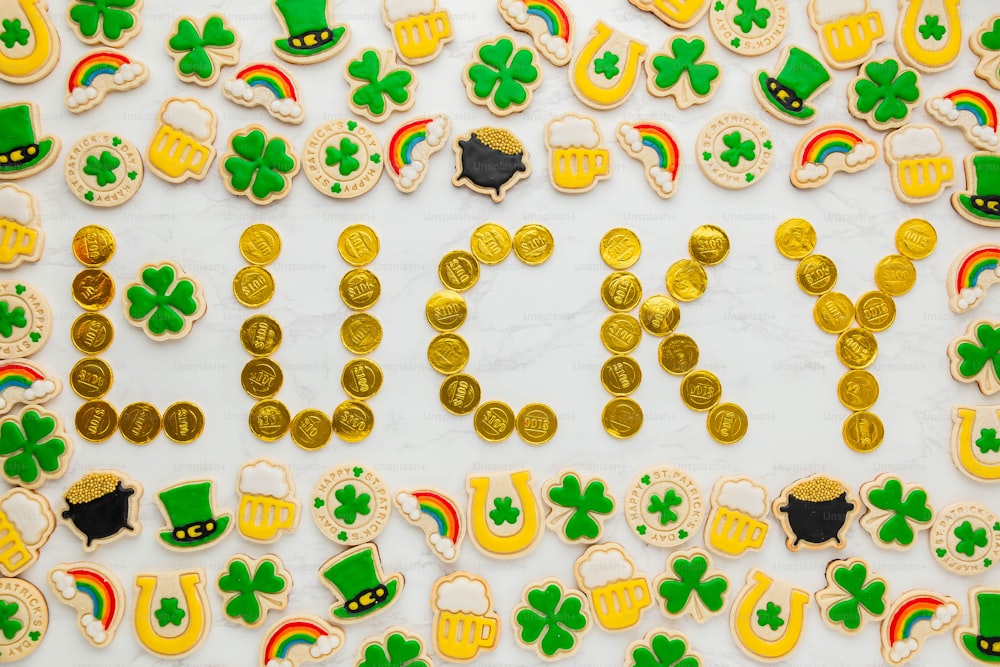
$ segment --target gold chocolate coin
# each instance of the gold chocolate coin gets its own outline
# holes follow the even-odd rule
[[[178,444],[189,444],[199,438],[203,432],[205,424],[204,414],[200,407],[193,403],[186,401],[179,401],[168,406],[163,415],[163,431],[170,440]]]
[[[491,265],[499,264],[510,254],[512,246],[511,238],[507,230],[499,224],[488,222],[478,227],[472,234],[470,241],[470,248],[472,253],[480,263]]]
[[[689,241],[689,253],[694,260],[703,265],[712,266],[719,264],[725,260],[730,250],[730,240],[725,231],[716,225],[701,225],[692,232]]]
[[[914,218],[906,221],[898,228],[895,237],[896,248],[900,254],[912,260],[920,260],[926,258],[935,250],[937,242],[937,236],[935,228],[926,220]]]
[[[447,376],[440,386],[439,395],[440,401],[447,411],[457,415],[463,415],[472,412],[480,402],[481,396],[481,390],[478,381],[470,375],[462,373]]]
[[[839,379],[837,390],[839,400],[847,409],[858,412],[870,409],[877,401],[879,394],[879,386],[875,377],[866,370],[850,370]]]
[[[445,254],[439,263],[438,276],[445,288],[458,292],[464,292],[471,288],[478,282],[480,274],[480,267],[477,259],[471,254],[463,250],[454,250]]]
[[[623,397],[617,397],[610,400],[604,407],[602,411],[602,425],[608,434],[618,439],[624,439],[634,436],[642,428],[644,416],[640,405],[631,398]]]
[[[706,290],[708,282],[708,277],[702,265],[692,259],[683,259],[676,262],[669,267],[666,274],[666,288],[670,295],[678,301],[687,302],[698,299]]]
[[[678,325],[681,314],[678,304],[668,296],[659,294],[648,297],[642,304],[639,311],[639,322],[644,330],[654,336],[661,337],[671,333]]]
[[[536,224],[526,224],[515,232],[513,242],[513,250],[516,257],[525,264],[532,266],[542,264],[550,258],[554,251],[554,239],[550,231],[543,226]]]
[[[624,396],[630,394],[636,390],[641,382],[642,376],[641,369],[637,361],[632,357],[621,355],[617,355],[606,360],[601,369],[601,382],[605,389],[610,393],[616,396]]]
[[[614,228],[607,232],[600,241],[600,253],[603,260],[610,268],[617,270],[627,269],[636,263],[640,256],[642,248],[640,240],[633,231],[625,228]]]
[[[488,401],[480,404],[476,410],[473,420],[474,428],[478,436],[487,442],[496,443],[505,440],[515,429],[516,418],[512,409],[505,403],[498,401]]]
[[[455,291],[449,290],[439,290],[428,299],[425,309],[425,315],[428,322],[434,329],[440,332],[448,332],[453,331],[461,327],[467,317],[467,306],[463,297]]]
[[[266,315],[253,315],[242,324],[240,331],[240,339],[245,350],[253,356],[266,356],[275,352],[280,346],[282,339],[282,331],[277,321]]]
[[[872,333],[864,329],[852,328],[841,333],[837,340],[836,351],[838,357],[845,366],[851,369],[863,369],[870,365],[876,358],[878,349],[876,339]]]
[[[113,301],[115,293],[115,286],[113,278],[103,270],[97,269],[84,269],[75,276],[72,282],[72,295],[75,302],[83,309],[89,311],[98,311],[104,309]]]
[[[698,370],[685,375],[680,384],[680,393],[682,400],[686,406],[695,411],[708,411],[720,401],[722,392],[721,382],[714,374],[703,370]]]
[[[875,333],[887,330],[895,320],[896,308],[893,299],[887,294],[879,290],[864,293],[858,300],[855,311],[858,324],[863,328]]]
[[[106,316],[98,313],[84,313],[76,318],[71,326],[70,333],[73,345],[83,354],[94,355],[101,353],[109,347],[114,338],[114,329],[112,324]]]
[[[673,375],[685,375],[693,370],[699,361],[699,349],[695,341],[689,335],[676,333],[668,336],[661,341],[658,350],[658,358],[661,369]]]
[[[109,262],[115,252],[116,244],[113,234],[107,229],[101,226],[91,224],[80,228],[76,233],[72,241],[72,251],[74,256],[80,264],[90,268],[98,268]]]
[[[276,230],[267,224],[255,223],[246,228],[242,233],[239,240],[240,255],[250,264],[263,266],[274,262],[280,254],[281,246],[281,240]]]
[[[796,280],[801,290],[811,296],[819,296],[833,289],[836,284],[838,275],[836,266],[832,260],[825,256],[819,255],[808,255],[799,262],[796,271]]]
[[[614,272],[607,276],[601,285],[601,297],[606,306],[610,309],[617,312],[626,312],[635,308],[642,299],[642,285],[634,274],[627,272]]]
[[[333,430],[335,435],[345,442],[354,443],[362,441],[370,435],[374,426],[374,415],[365,402],[354,400],[348,400],[339,404],[334,410],[332,417]]]
[[[706,420],[706,424],[709,435],[720,444],[729,445],[734,444],[744,437],[748,429],[748,418],[746,412],[739,406],[732,403],[720,403],[710,410]]]
[[[289,432],[293,443],[302,449],[309,450],[316,450],[325,446],[332,436],[333,426],[331,419],[327,414],[317,409],[304,409],[295,415],[291,421]]]
[[[86,400],[91,400],[99,398],[107,394],[113,384],[113,372],[108,363],[99,358],[88,357],[80,360],[75,364],[71,371],[69,380],[71,388],[76,395]]]
[[[830,334],[839,334],[851,326],[855,315],[854,305],[849,297],[839,292],[831,292],[824,293],[816,300],[813,311],[814,320],[819,328],[823,331]]]
[[[889,255],[879,261],[875,268],[874,279],[878,289],[893,297],[897,297],[905,294],[911,290],[915,283],[917,275],[916,268],[910,259],[901,255]]]
[[[121,411],[118,425],[119,431],[124,439],[132,444],[143,445],[150,443],[159,434],[161,427],[161,417],[155,406],[145,402],[137,402],[128,405]]]
[[[851,413],[845,420],[842,432],[844,442],[853,450],[860,453],[867,453],[876,449],[882,444],[884,437],[884,426],[880,418],[873,413],[865,411]]]
[[[233,293],[238,302],[245,307],[256,308],[268,303],[274,295],[275,285],[272,275],[263,267],[252,265],[240,269],[235,276],[233,282]]]
[[[797,260],[801,259],[813,252],[817,242],[817,237],[814,227],[807,221],[800,218],[791,218],[782,223],[777,229],[775,235],[776,246],[780,254],[788,259]]]
[[[106,441],[117,429],[118,423],[118,416],[114,407],[105,400],[92,400],[84,403],[78,408],[75,418],[76,429],[80,436],[90,442],[98,443]]]
[[[361,400],[366,400],[376,395],[382,386],[383,376],[381,368],[373,360],[363,358],[349,361],[343,368],[341,383],[342,388],[350,397]]]
[[[362,224],[353,224],[345,228],[339,236],[337,245],[339,253],[343,260],[353,266],[361,267],[370,263],[376,258],[380,248],[380,244],[377,234],[369,227]]]
[[[250,360],[243,368],[241,372],[241,384],[245,392],[254,399],[260,400],[274,397],[281,388],[283,381],[283,371],[277,363],[268,357],[258,357]]]
[[[291,417],[287,407],[281,402],[275,399],[266,399],[257,402],[250,409],[248,422],[251,433],[259,439],[265,442],[273,442],[279,440],[288,431]]]
[[[367,269],[358,268],[347,272],[340,281],[339,292],[343,302],[351,309],[356,311],[365,310],[373,306],[379,299],[381,290],[380,283],[376,275]]]
[[[602,342],[607,350],[615,354],[627,354],[635,350],[642,338],[642,327],[636,318],[626,313],[616,313],[607,317],[601,326],[600,337]]]
[[[468,363],[470,352],[468,345],[462,337],[456,334],[444,333],[433,338],[428,346],[427,357],[432,368],[438,372],[446,375],[450,375],[460,372]]]
[[[551,440],[557,429],[558,424],[556,414],[549,406],[539,403],[532,403],[524,406],[516,416],[516,429],[520,437],[527,443],[533,445],[541,445]]]
[[[374,317],[366,313],[356,313],[346,318],[341,327],[340,338],[343,345],[349,352],[358,355],[368,354],[375,350],[381,343],[383,332],[380,322]]]

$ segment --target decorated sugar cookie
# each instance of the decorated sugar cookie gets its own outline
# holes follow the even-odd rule
[[[625,667],[642,667],[646,665],[675,665],[679,667],[700,667],[702,660],[701,656],[692,650],[686,637],[680,635],[673,631],[657,630],[650,630],[642,639],[632,642],[626,649]]]
[[[882,657],[892,666],[901,665],[914,658],[924,642],[931,636],[944,633],[958,623],[961,614],[959,604],[951,598],[925,590],[911,590],[904,593],[892,603],[880,626],[881,648]]]
[[[44,247],[45,235],[40,224],[40,214],[34,197],[28,192],[13,185],[0,185],[0,269],[13,269],[25,262],[34,262],[40,259]]]
[[[462,509],[456,501],[448,495],[435,489],[424,488],[413,490],[401,490],[396,493],[394,501],[396,507],[408,522],[421,528],[424,532],[427,543],[434,555],[448,564],[457,560],[462,542],[465,536],[465,520]]]
[[[0,574],[10,577],[17,576],[37,560],[41,549],[48,540],[56,526],[56,519],[46,498],[40,494],[20,487],[14,487],[0,496],[0,531],[6,536],[0,548]]]
[[[771,164],[773,155],[773,145],[766,127],[750,115],[741,113],[729,112],[713,118],[700,132],[696,141],[696,160],[704,175],[715,184],[728,189],[741,189],[751,186],[766,174]]]
[[[955,642],[962,654],[974,661],[986,664],[994,664],[1000,661],[1000,590],[983,586],[970,588],[969,597],[970,620],[968,626],[958,626],[954,631]]]
[[[0,180],[14,180],[26,177],[41,171],[50,166],[58,155],[61,143],[57,136],[35,136],[40,130],[39,108],[32,102],[17,102],[0,107]]]
[[[886,135],[883,141],[884,145],[883,156],[891,171],[893,188],[899,201],[910,204],[926,203],[938,198],[954,179],[954,166],[952,157],[946,153],[941,137],[934,127],[919,125],[907,125]]]
[[[231,528],[232,515],[228,513],[218,513],[214,506],[214,482],[210,480],[195,480],[174,485],[157,493],[157,505],[168,524],[158,533],[161,542],[166,548],[177,551],[193,551],[206,548],[227,534]]]
[[[591,28],[587,41],[573,58],[569,69],[570,85],[577,97],[586,105],[599,110],[608,110],[618,107],[628,99],[640,74],[640,70],[647,48],[645,44],[617,30],[598,20]]]
[[[111,133],[100,132],[82,137],[70,148],[65,161],[65,179],[72,193],[83,203],[100,208],[116,207],[128,201],[135,195],[142,183],[144,170],[141,156],[137,148],[129,141]]]
[[[997,369],[1000,364],[1000,325],[996,325],[989,321],[980,320],[971,322],[963,335],[952,340],[947,349],[952,377],[959,382],[968,383],[976,383],[983,394],[988,396],[1000,392],[1000,380]]]
[[[973,223],[987,227],[1000,227],[1000,175],[997,171],[1000,167],[1000,157],[994,153],[974,153],[965,157],[964,164],[966,179],[966,191],[953,193],[951,200],[953,208],[960,216]]]
[[[328,60],[341,51],[350,38],[350,27],[346,24],[337,24],[333,22],[332,15],[333,3],[328,0],[272,0],[272,10],[283,27],[285,36],[272,42],[272,51],[284,61],[295,64],[311,64]]]
[[[925,104],[925,108],[930,115],[945,126],[960,128],[966,140],[974,147],[983,151],[1000,152],[1000,138],[997,134],[998,124],[997,108],[982,92],[966,88],[953,89],[945,95],[930,98]]]
[[[503,116],[522,111],[530,104],[532,93],[542,83],[542,71],[538,59],[538,54],[531,47],[518,47],[511,37],[502,36],[495,39],[482,42],[475,48],[472,62],[463,71],[463,80],[468,98],[472,103],[488,108],[494,115]]]
[[[518,645],[533,652],[543,661],[550,662],[570,657],[579,650],[582,637],[588,632],[592,623],[590,607],[584,594],[577,590],[565,587],[558,579],[550,577],[529,584],[523,589],[521,600],[512,613],[512,628]]]
[[[432,640],[436,652],[450,662],[470,662],[477,659],[482,652],[491,652],[496,648],[501,628],[501,620],[495,610],[488,582],[482,577],[464,572],[456,572],[440,578],[435,581],[431,590],[431,608],[433,613],[432,630]]]
[[[423,181],[426,176],[430,158],[445,146],[450,134],[450,120],[447,115],[440,114],[432,117],[423,117],[408,121],[403,124],[393,132],[388,145],[388,174],[401,192],[408,193],[413,192]]]
[[[904,61],[923,72],[937,72],[950,68],[962,50],[963,43],[961,20],[959,12],[960,0],[900,0],[895,37],[896,50]]]
[[[830,66],[838,70],[850,69],[859,65],[871,56],[875,49],[885,38],[885,29],[882,13],[870,7],[870,0],[809,0],[807,11],[811,27],[816,31],[823,57]]]
[[[17,416],[9,415],[0,420],[0,474],[7,483],[30,489],[38,488],[48,480],[61,478],[68,468],[73,450],[73,445],[66,432],[58,415],[39,407],[29,406],[22,409]]]
[[[382,145],[372,131],[365,125],[353,120],[331,120],[317,127],[307,138],[303,154],[304,171],[310,183],[319,191],[328,197],[344,199],[360,196],[370,190],[378,182],[384,167]]]
[[[222,15],[212,14],[202,19],[182,15],[176,22],[166,42],[167,53],[175,60],[175,73],[181,81],[192,83],[205,87],[211,87],[218,79],[224,66],[234,66],[238,63],[241,40],[239,35]]]
[[[27,657],[39,646],[46,636],[49,620],[49,611],[45,597],[35,585],[25,579],[0,577],[0,615],[3,631],[0,635],[0,652],[5,663],[19,661]]]
[[[417,87],[417,80],[414,71],[409,67],[397,65],[395,52],[390,49],[368,49],[363,50],[347,63],[345,73],[350,88],[348,104],[353,112],[373,122],[381,122],[394,112],[406,111],[412,107],[415,102],[415,91]]]
[[[730,611],[730,627],[732,635],[740,649],[751,658],[766,662],[782,660],[792,652],[802,636],[807,610],[811,597],[809,593],[787,582],[774,579],[757,568],[752,568],[748,571],[743,588],[738,592]]]
[[[256,559],[244,554],[238,554],[229,559],[216,581],[216,586],[223,599],[224,605],[223,611],[226,619],[249,628],[257,628],[265,622],[270,611],[285,609],[292,586],[292,578],[277,555],[269,554]]]
[[[788,8],[785,0],[718,0],[712,4],[709,14],[709,25],[714,35],[724,47],[740,55],[757,56],[771,51],[780,44],[788,28]]]
[[[331,625],[320,617],[313,615],[298,615],[285,618],[271,626],[261,643],[258,667],[299,667],[307,663],[324,661],[342,648],[345,641],[345,635],[341,629]]]
[[[49,74],[58,61],[60,52],[60,38],[48,12],[48,6],[46,0],[1,0],[0,9],[0,79],[14,84],[28,84],[40,80]]]
[[[141,10],[143,6],[143,0],[116,0],[113,5],[104,5],[86,0],[72,0],[69,4],[67,15],[70,27],[79,39],[86,44],[96,45],[101,44],[114,48],[120,48],[142,31]]]
[[[707,547],[717,554],[729,557],[739,557],[749,549],[758,550],[762,547],[768,531],[767,515],[768,509],[766,489],[747,477],[739,476],[726,476],[718,478],[713,487],[710,499],[710,511],[705,526],[705,542]]]
[[[800,480],[785,488],[772,504],[772,511],[781,524],[786,536],[786,547],[792,552],[802,548],[817,549],[831,546],[839,550],[846,546],[845,536],[854,518],[860,511],[860,504],[847,487],[839,481],[821,474],[816,474]]]
[[[443,46],[453,38],[450,14],[446,9],[442,8],[437,0],[382,0],[382,15],[384,23],[391,30],[395,50],[402,61],[410,65],[418,65],[432,60],[438,56]]]
[[[722,81],[722,71],[718,64],[707,57],[707,42],[702,36],[681,34],[671,37],[658,52],[652,54],[645,62],[647,91],[655,97],[672,97],[680,110],[694,105],[703,104],[712,98]]]
[[[682,0],[678,1],[668,0],[628,0],[632,5],[643,11],[650,12],[669,26],[676,29],[686,29],[697,23],[712,4],[711,0]]]
[[[885,579],[871,573],[869,563],[859,558],[851,558],[843,560],[834,560],[829,562],[826,569],[827,586],[816,593],[815,597],[823,621],[829,626],[846,634],[854,634],[861,630],[868,622],[881,620],[887,612],[887,583]]]
[[[373,543],[367,543],[344,551],[328,560],[320,567],[319,576],[323,584],[332,591],[337,601],[330,609],[331,616],[336,620],[347,623],[380,613],[393,603],[404,586],[403,574],[396,573],[386,576],[382,569],[377,546]]]
[[[171,97],[162,103],[157,117],[158,127],[149,144],[146,157],[151,173],[171,183],[181,183],[189,179],[198,180],[205,178],[216,155],[214,144],[217,127],[217,117],[214,111],[192,98]]]
[[[244,537],[254,541],[266,543],[273,542],[286,533],[292,533],[297,526],[300,510],[291,473],[287,466],[267,459],[257,459],[243,465],[239,472],[237,484],[239,495],[239,504],[237,514],[237,528]]]
[[[625,493],[624,511],[627,523],[641,540],[654,546],[667,547],[677,547],[692,538],[702,525],[705,509],[701,493],[694,479],[681,469],[668,467],[653,467],[645,470],[634,478]]]
[[[646,181],[656,194],[664,199],[669,199],[676,191],[676,183],[680,169],[680,149],[674,136],[667,127],[655,121],[640,121],[635,123],[625,122],[619,123],[616,133],[619,143],[629,156],[643,163]]]
[[[710,556],[700,548],[673,553],[667,563],[666,571],[654,580],[653,587],[663,600],[662,609],[668,617],[675,619],[689,614],[697,623],[702,623],[723,611],[729,586],[729,580],[722,571],[712,568]]]
[[[141,572],[135,575],[135,584],[137,591],[133,611],[133,620],[136,637],[143,648],[152,654],[167,658],[180,658],[194,651],[206,639],[211,626],[212,616],[207,589],[207,580],[204,570],[196,567],[187,570],[158,572]]]
[[[137,88],[147,81],[149,76],[148,67],[120,51],[105,49],[90,52],[78,61],[71,70],[67,80],[66,106],[72,113],[80,113],[99,105],[109,92],[121,92]]]
[[[469,536],[474,546],[487,556],[498,558],[519,558],[531,552],[541,539],[544,529],[541,507],[531,483],[531,473],[527,469],[508,473],[494,473],[486,475],[468,475],[467,488],[470,497],[467,514],[469,525]]]
[[[990,509],[976,502],[959,502],[948,506],[938,511],[929,532],[930,547],[937,563],[950,572],[964,576],[973,576],[983,574],[1000,559],[1000,520]]]
[[[870,61],[861,66],[858,76],[848,85],[848,110],[852,116],[864,121],[874,130],[881,131],[897,128],[906,124],[909,119],[912,109],[917,103],[921,94],[917,72],[901,65],[900,61],[890,58],[882,61]]]
[[[96,647],[104,647],[112,642],[125,613],[125,593],[119,578],[104,566],[90,562],[61,563],[49,572],[48,579],[51,588],[61,602],[73,608],[77,613],[77,626],[90,644]]]
[[[383,530],[391,514],[390,493],[381,478],[375,471],[358,466],[344,465],[329,470],[320,478],[313,492],[312,515],[317,526],[327,538],[341,545],[353,546],[373,541]]]
[[[933,516],[933,511],[928,501],[926,490],[918,485],[901,481],[898,477],[888,473],[883,473],[861,487],[860,496],[866,510],[859,523],[864,530],[869,533],[877,546],[903,551],[912,547],[920,531],[929,529]]]
[[[969,42],[972,51],[980,58],[975,70],[975,75],[988,83],[991,87],[1000,90],[1000,14],[996,14],[986,19],[977,32],[972,35]]]
[[[233,132],[228,138],[226,153],[220,158],[219,167],[226,189],[233,194],[246,197],[255,204],[265,205],[285,197],[290,193],[293,178],[299,172],[300,162],[289,140],[282,136],[269,134],[263,126],[253,124]]]
[[[777,119],[794,124],[805,124],[812,120],[817,111],[808,104],[830,84],[832,76],[823,64],[811,54],[795,45],[784,50],[775,69],[780,71],[773,76],[763,69],[759,71],[752,87],[755,97],[766,112]]]
[[[799,143],[796,148],[790,180],[795,187],[801,189],[816,188],[826,184],[837,172],[856,173],[872,166],[876,161],[880,153],[877,142],[846,125],[825,125],[817,128],[805,136]]]
[[[259,106],[264,108],[270,116],[280,121],[292,124],[299,124],[304,121],[305,113],[299,99],[298,88],[292,76],[284,69],[272,63],[257,62],[245,66],[232,78],[223,82],[222,91],[224,97],[239,105],[250,108]]]
[[[0,356],[8,360],[30,356],[43,347],[51,334],[52,316],[50,307],[44,296],[31,285],[8,280],[0,282]]]
[[[8,413],[17,405],[34,406],[43,404],[60,393],[63,384],[59,378],[33,363],[22,360],[15,359],[0,362],[0,416]]]
[[[953,312],[960,314],[977,307],[985,297],[989,288],[1000,281],[1000,244],[981,244],[958,254],[951,264],[946,282],[949,299],[949,305]]]
[[[652,597],[647,579],[621,545],[613,542],[590,546],[575,562],[574,569],[577,585],[590,599],[596,622],[607,631],[629,630],[640,622],[644,611],[652,605]]]
[[[359,667],[377,667],[385,665],[399,665],[403,667],[433,667],[433,662],[427,654],[420,636],[404,628],[397,626],[392,626],[379,638],[369,638],[360,646],[355,664]]]
[[[207,304],[200,284],[196,279],[185,273],[181,267],[174,262],[167,261],[140,267],[136,281],[126,287],[123,300],[127,322],[143,331],[151,340],[159,341],[183,338],[190,332],[194,325],[207,311]]]
[[[93,551],[103,544],[114,542],[121,538],[138,536],[142,527],[138,519],[139,507],[143,489],[141,484],[123,473],[115,470],[99,470],[86,473],[67,489],[63,496],[64,508],[60,514],[63,521],[82,542],[85,551]]]
[[[600,130],[595,120],[587,116],[569,113],[557,117],[547,123],[545,131],[545,141],[549,154],[549,176],[552,186],[558,191],[570,194],[583,193],[592,189],[599,181],[610,177],[610,153],[604,145]]]
[[[1000,439],[997,435],[1000,430],[1000,406],[990,405],[988,406],[956,406],[952,412],[953,427],[951,437],[951,450],[952,460],[962,473],[978,481],[992,481],[1000,479]]]
[[[575,30],[572,14],[564,0],[498,0],[498,9],[501,16],[511,28],[529,34],[536,48],[548,61],[557,66],[565,66],[570,61]]]
[[[528,153],[520,141],[510,132],[504,129],[493,127],[481,127],[465,135],[457,137],[453,142],[456,164],[456,172],[452,179],[452,184],[458,187],[463,185],[476,192],[489,195],[495,203],[500,203],[510,188],[530,175],[531,171]]]
[[[587,477],[571,470],[564,470],[545,482],[542,487],[542,500],[547,508],[545,523],[566,544],[592,544],[599,541],[603,533],[605,521],[614,514],[616,507],[615,498],[609,493],[607,481],[598,477]]]

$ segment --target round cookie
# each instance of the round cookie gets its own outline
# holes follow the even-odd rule
[[[691,539],[701,527],[704,519],[705,505],[695,480],[682,470],[669,467],[654,467],[645,470],[637,475],[626,490],[624,504],[626,522],[639,539],[653,546],[676,547]]]
[[[99,207],[114,207],[125,203],[135,195],[141,185],[144,171],[142,159],[138,150],[131,142],[113,134],[101,132],[85,136],[70,147],[65,163],[65,179],[72,193],[81,201],[89,205]]]
[[[344,199],[360,196],[374,187],[383,172],[384,164],[382,146],[375,134],[365,125],[353,120],[331,120],[319,126],[308,136],[303,153],[304,170],[309,182],[319,191],[328,197]]]
[[[736,112],[729,112],[713,118],[700,132],[696,141],[696,160],[702,172],[711,182],[728,189],[743,189],[757,182],[767,173],[773,158],[773,144],[765,126],[751,116]]]

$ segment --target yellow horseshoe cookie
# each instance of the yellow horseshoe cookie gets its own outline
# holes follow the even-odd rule
[[[46,76],[55,66],[59,58],[60,48],[60,40],[48,13],[48,8],[45,0],[0,0],[0,18],[4,19],[5,26],[16,26],[18,30],[9,43],[5,40],[0,46],[0,79],[17,84],[32,83]]]
[[[140,573],[136,575],[136,586],[138,590],[134,613],[134,625],[137,638],[145,649],[156,655],[172,658],[178,658],[186,655],[198,647],[207,635],[211,624],[211,613],[206,590],[206,575],[200,567],[191,570],[154,573]]]
[[[954,63],[962,48],[962,32],[959,11],[960,0],[899,0],[899,17],[897,23],[895,42],[896,48],[901,58],[913,67],[923,72],[937,72],[947,69]]]
[[[746,583],[734,602],[730,616],[731,631],[736,642],[746,655],[761,661],[780,661],[791,652],[797,644],[802,634],[806,609],[810,600],[810,594],[785,582],[776,581],[756,568],[751,568],[747,574]]]
[[[570,85],[579,99],[585,104],[593,108],[602,110],[613,109],[624,103],[634,88],[646,50],[646,45],[598,20],[591,29],[589,38],[570,65],[569,70]]]
[[[510,473],[496,473],[484,476],[468,476],[467,489],[470,497],[468,517],[469,521],[469,536],[476,547],[486,555],[501,558],[516,558],[527,554],[536,546],[544,531],[539,503],[531,486],[531,473],[527,469]]]

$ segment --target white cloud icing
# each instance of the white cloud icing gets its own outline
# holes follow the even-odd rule
[[[192,136],[199,141],[207,141],[211,135],[214,124],[214,113],[192,100],[171,100],[162,115],[163,122],[177,130]]]
[[[285,477],[285,471],[280,467],[264,461],[258,461],[251,466],[243,468],[240,473],[239,486],[240,492],[245,494],[269,496],[280,499],[290,495],[290,490]]]
[[[952,122],[957,121],[959,114],[954,103],[949,99],[941,97],[935,97],[930,102],[930,107],[934,115],[943,121],[946,120]]]
[[[808,162],[800,166],[795,172],[796,179],[803,183],[813,183],[821,181],[829,177],[830,174],[829,169],[826,165],[819,163]]]
[[[94,87],[78,87],[74,88],[72,92],[67,96],[66,101],[67,106],[71,109],[84,105],[96,99],[98,95],[98,90]]]
[[[960,310],[965,311],[975,306],[985,295],[985,289],[977,285],[978,286],[962,288],[957,303]],[[996,275],[1000,280],[1000,269],[998,269]]]
[[[272,114],[275,114],[281,118],[294,119],[299,118],[303,112],[301,105],[294,100],[288,98],[278,100],[277,98],[270,103],[269,108]]]
[[[1000,139],[994,129],[988,126],[975,125],[970,128],[970,134],[981,142],[982,145],[995,150],[1000,143]]]
[[[670,194],[674,191],[674,186],[672,174],[668,171],[654,165],[649,171],[650,178],[657,189],[666,196]]]
[[[815,16],[818,23],[824,24],[836,21],[846,17],[865,13],[867,10],[867,0],[813,0],[812,8]]]
[[[500,7],[512,21],[520,25],[525,24],[529,18],[526,4],[520,0],[501,0]]]
[[[287,659],[272,658],[266,663],[266,667],[295,667],[295,663]]]
[[[435,116],[432,120],[426,127],[426,142],[429,147],[434,148],[441,144],[447,134],[448,130],[449,120],[444,116]]]
[[[416,522],[421,518],[422,514],[419,505],[419,501],[411,494],[404,492],[399,492],[396,497],[397,502],[403,514],[411,521]]]
[[[596,124],[592,119],[582,116],[569,114],[551,121],[547,129],[547,144],[553,148],[579,148],[592,149],[597,148],[600,142],[600,136]]]
[[[959,608],[954,603],[947,603],[938,606],[930,621],[931,630],[938,631],[945,627],[954,619],[959,615]]]
[[[939,137],[933,128],[924,126],[908,126],[894,132],[887,137],[889,154],[896,160],[901,160],[935,156],[943,153],[943,147]]]
[[[383,0],[387,17],[391,21],[401,21],[411,17],[430,14],[434,12],[436,8],[436,0]]]
[[[242,79],[233,78],[224,82],[223,87],[225,91],[229,93],[232,97],[243,100],[247,102],[253,102],[255,95],[253,88]]]
[[[723,483],[718,495],[718,504],[730,509],[743,512],[753,517],[760,518],[766,514],[766,491],[749,480],[744,479],[727,481]]]
[[[898,663],[902,662],[919,649],[919,644],[915,639],[907,638],[908,639],[896,640],[893,644],[890,651],[890,657],[893,662]]]
[[[877,150],[874,145],[867,143],[859,143],[849,152],[845,156],[845,165],[852,167],[865,164],[875,158]]]
[[[437,533],[432,533],[429,537],[429,541],[435,550],[440,554],[442,558],[449,561],[454,560],[457,554],[454,542],[449,538],[442,536]]]
[[[310,656],[315,659],[321,659],[330,654],[339,648],[341,643],[339,637],[332,635],[323,635],[318,638],[315,644],[310,647],[309,652]]]
[[[0,218],[9,220],[20,223],[25,224],[31,221],[33,216],[33,203],[31,195],[12,186],[0,186]]]
[[[50,573],[50,578],[62,598],[66,600],[70,600],[74,598],[77,593],[74,577],[63,570],[55,569]]]
[[[555,59],[560,60],[567,58],[569,55],[569,48],[567,43],[562,37],[546,33],[539,35],[538,41],[543,50],[552,55]]]
[[[7,517],[26,545],[35,545],[41,541],[49,526],[46,506],[41,498],[19,489],[0,504],[0,509]]]
[[[142,64],[137,62],[123,64],[113,75],[113,80],[116,85],[122,85],[133,81],[144,73],[144,68]]]
[[[88,613],[80,618],[80,624],[86,634],[98,645],[105,643],[107,640],[107,634],[101,621],[97,619],[91,614]]]
[[[483,616],[489,612],[489,597],[485,586],[481,581],[460,575],[442,584],[437,589],[436,605],[439,610],[457,613],[467,613]]]
[[[592,550],[585,556],[586,560],[579,564],[577,568],[583,585],[591,590],[603,587],[611,583],[631,579],[635,570],[623,552],[617,549],[608,550]]]
[[[47,396],[54,394],[56,390],[56,386],[54,382],[50,380],[39,380],[32,383],[28,388],[23,391],[23,396],[24,400],[29,402],[36,401]]]

